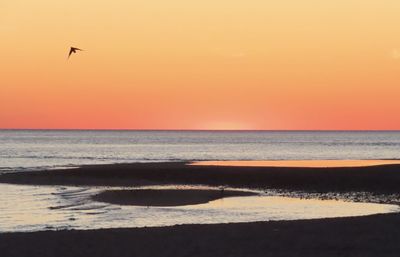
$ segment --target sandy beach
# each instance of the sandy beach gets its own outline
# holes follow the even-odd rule
[[[139,256],[148,257],[169,256],[234,256],[247,257],[252,256],[291,257],[295,256],[326,257],[352,256],[357,257],[397,257],[400,250],[400,216],[395,214],[364,217],[311,220],[247,223],[241,224],[195,225],[186,225],[170,227],[134,229],[116,229],[81,231],[67,231],[23,233],[0,233],[0,250],[1,256],[14,257],[76,257],[83,256],[117,257]]]
[[[397,256],[400,249],[400,214],[385,214],[359,217],[288,221],[278,221],[231,224],[201,225],[181,225],[172,227],[120,229],[106,229],[82,231],[54,231],[19,233],[0,233],[0,253],[6,257],[23,256],[58,256],[62,257],[79,256],[314,256]],[[239,188],[252,188],[290,192],[300,191],[312,195],[350,195],[362,192],[363,198],[359,200],[397,203],[400,180],[400,166],[395,164],[363,167],[342,167],[316,168],[294,167],[239,167],[217,166],[195,166],[180,162],[176,163],[122,164],[82,166],[81,168],[4,174],[0,176],[0,182],[7,183],[37,185],[100,185],[105,186],[160,185],[178,184],[193,185],[229,186]],[[159,205],[175,205],[207,201],[211,198],[219,197],[220,191],[190,192],[186,195],[173,191],[162,196],[156,191],[143,191],[141,197],[135,197],[134,191],[124,190],[118,192],[109,190],[97,196],[98,200],[120,204]],[[226,196],[244,193],[225,190]],[[380,196],[371,200],[368,195]]]

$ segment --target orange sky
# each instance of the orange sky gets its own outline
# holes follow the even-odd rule
[[[0,128],[171,129],[400,129],[400,0],[334,0],[330,1],[312,0],[282,0],[276,1],[254,0],[204,0],[200,1],[182,0],[81,0],[1,0],[0,5]],[[87,50],[73,56],[67,61],[67,51],[71,45]]]

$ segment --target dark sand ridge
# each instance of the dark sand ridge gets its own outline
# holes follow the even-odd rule
[[[115,204],[124,205],[151,206],[176,206],[200,204],[226,197],[243,196],[247,196],[258,195],[255,193],[242,191],[224,190],[201,190],[187,189],[183,190],[175,189],[164,190],[144,189],[137,190],[108,190],[93,196],[93,200]]]
[[[364,167],[322,168],[248,167],[197,166],[186,165],[186,163],[147,163],[100,165],[85,166],[75,169],[26,172],[4,174],[0,176],[0,182],[20,184],[49,185],[92,185],[115,186],[130,186],[174,184],[200,184],[214,186],[224,185],[234,187],[296,191],[296,190],[311,193],[350,192],[368,192],[372,194],[386,195],[399,194],[400,184],[400,165],[385,165]]]
[[[69,231],[22,233],[0,233],[0,256],[9,257],[82,257],[92,256],[101,257],[130,257],[134,256],[147,257],[165,257],[198,256],[217,257],[221,256],[240,257],[342,257],[346,256],[357,257],[398,257],[400,252],[400,215],[394,214],[361,217],[291,221],[280,221],[234,224],[200,225],[187,225],[157,228],[125,229],[113,229],[82,231]]]

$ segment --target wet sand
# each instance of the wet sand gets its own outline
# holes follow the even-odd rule
[[[192,205],[206,203],[211,201],[228,197],[241,196],[247,196],[258,195],[251,192],[228,190],[201,190],[187,189],[183,190],[175,189],[169,190],[139,189],[137,190],[110,190],[104,191],[92,197],[93,200],[103,202],[114,204],[123,205],[150,206],[175,206]]]
[[[114,257],[138,256],[143,257],[218,256],[251,257],[259,256],[266,257],[341,257],[345,256],[358,257],[398,257],[400,250],[400,216],[392,214],[352,218],[267,222],[232,224],[204,225],[187,225],[158,228],[126,229],[114,229],[83,231],[68,231],[24,233],[12,233],[0,234],[0,255],[7,257],[77,257],[81,256]]]
[[[69,231],[22,233],[0,233],[0,255],[10,257],[19,256],[40,257],[55,256],[61,257],[78,256],[155,256],[302,256],[360,256],[364,257],[397,256],[400,251],[400,214],[386,214],[361,217],[309,220],[264,222],[237,224],[199,225],[187,225],[157,228],[117,229],[82,231]],[[322,194],[336,192],[361,192],[383,196],[382,202],[398,202],[400,187],[400,165],[385,165],[364,167],[320,168],[284,167],[231,167],[209,166],[190,166],[185,163],[153,163],[149,164],[124,164],[87,166],[77,169],[7,174],[0,176],[0,182],[23,184],[54,185],[98,185],[119,186],[164,184],[201,184],[215,186],[226,185],[236,187],[269,189],[293,191],[300,190],[304,192]]]

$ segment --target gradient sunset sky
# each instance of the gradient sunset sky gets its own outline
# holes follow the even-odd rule
[[[91,0],[1,0],[0,5],[0,128],[63,128],[86,129],[333,129],[400,129],[400,0],[281,0],[277,1],[257,0],[117,0],[113,1]],[[67,58],[69,46],[76,46],[85,50]]]

